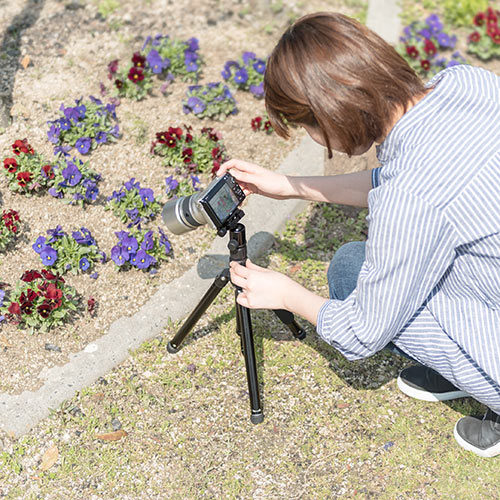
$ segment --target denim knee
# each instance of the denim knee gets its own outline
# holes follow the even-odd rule
[[[359,241],[353,241],[345,244],[338,249],[334,255],[331,262],[327,273],[330,295],[331,299],[345,300],[354,289],[355,289],[359,273],[365,258],[365,242]]]

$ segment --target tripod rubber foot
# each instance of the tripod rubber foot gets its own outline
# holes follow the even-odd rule
[[[306,338],[306,331],[301,328],[296,332],[294,333],[294,337],[298,339],[298,340],[302,340]]]
[[[172,354],[174,354],[178,352],[179,351],[179,347],[174,347],[170,341],[167,345],[167,351]]]
[[[254,424],[258,424],[264,421],[264,415],[262,411],[259,411],[259,413],[252,413],[250,417],[251,422]]]

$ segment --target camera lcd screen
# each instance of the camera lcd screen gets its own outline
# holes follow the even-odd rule
[[[218,219],[223,223],[226,219],[239,204],[240,202],[236,195],[233,191],[227,184],[223,184],[221,188],[214,194],[209,203],[211,207]]]

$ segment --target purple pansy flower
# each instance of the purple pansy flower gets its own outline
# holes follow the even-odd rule
[[[141,198],[144,207],[149,202],[154,202],[155,199],[154,196],[153,190],[149,188],[143,188],[139,189],[139,194]]]
[[[179,185],[179,182],[171,176],[170,176],[165,179],[166,185],[166,192],[167,194],[171,192],[172,191],[176,190]]]
[[[40,235],[32,246],[36,253],[40,254],[43,249],[47,246],[46,243],[46,238]]]
[[[91,147],[92,142],[90,138],[88,137],[81,137],[76,141],[75,146],[81,154],[87,154],[89,151]]]
[[[57,251],[48,245],[46,245],[40,253],[40,256],[44,265],[47,266],[52,266],[56,261],[58,256],[57,255]]]
[[[195,114],[199,114],[203,112],[206,108],[205,104],[202,100],[197,97],[193,97],[188,98],[187,104],[188,108],[194,112]]]
[[[64,178],[70,186],[74,186],[78,184],[82,178],[82,174],[76,165],[72,162],[68,162],[67,167],[63,169],[62,174]]]
[[[112,248],[111,253],[111,259],[119,266],[121,266],[127,262],[129,258],[129,255],[127,251],[124,247],[120,245],[117,245]]]
[[[154,231],[150,230],[145,235],[140,247],[143,250],[149,250],[153,249],[154,243],[153,236],[153,232]]]
[[[98,144],[102,144],[107,142],[107,133],[103,131],[99,131],[95,138],[96,143]]]
[[[140,249],[131,259],[131,263],[135,266],[140,269],[146,269],[152,265],[156,263],[156,259],[150,255],[145,252],[147,251]]]
[[[121,242],[123,247],[126,249],[129,254],[132,254],[136,252],[139,246],[138,242],[136,238],[130,235],[127,235],[127,236],[123,238]]]
[[[79,262],[79,266],[82,271],[86,271],[90,267],[90,263],[87,258],[83,257],[84,258],[81,258]]]

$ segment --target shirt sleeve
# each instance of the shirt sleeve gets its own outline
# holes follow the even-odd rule
[[[319,310],[317,325],[318,334],[347,358],[353,360],[370,356],[386,346],[402,329],[430,294],[454,259],[456,242],[455,232],[441,210],[410,193],[384,185],[369,194],[369,228],[365,259],[359,275],[356,288],[344,301],[330,300]]]

